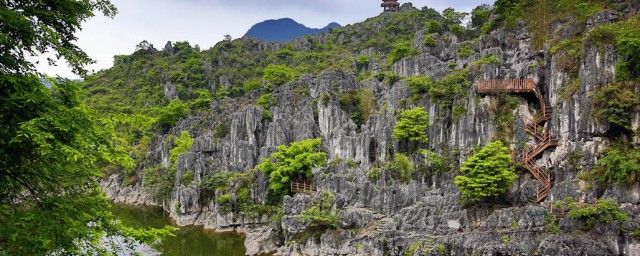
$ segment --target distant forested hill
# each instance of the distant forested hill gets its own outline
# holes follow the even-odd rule
[[[268,20],[258,23],[251,27],[245,35],[257,38],[266,41],[271,41],[278,42],[287,41],[293,38],[301,37],[307,35],[320,34],[318,33],[326,32],[330,29],[342,27],[340,25],[334,22],[329,24],[323,28],[318,29],[316,28],[310,28],[289,18],[281,18],[283,19],[272,20]]]

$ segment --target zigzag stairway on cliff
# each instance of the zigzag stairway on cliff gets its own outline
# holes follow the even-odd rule
[[[533,93],[540,104],[540,110],[530,119],[524,119],[525,129],[530,135],[534,137],[534,143],[521,152],[518,157],[522,163],[524,168],[531,173],[535,179],[542,183],[542,187],[538,186],[536,194],[535,202],[538,203],[544,200],[548,195],[552,187],[551,174],[535,164],[535,160],[547,149],[558,146],[558,142],[553,139],[553,135],[549,129],[549,127],[545,128],[544,124],[550,119],[552,111],[551,107],[547,103],[540,89],[533,80],[480,80],[477,87],[478,93],[483,94],[510,93]]]

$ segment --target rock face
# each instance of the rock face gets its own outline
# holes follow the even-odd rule
[[[430,99],[409,102],[411,96],[406,80],[389,85],[387,80],[368,79],[358,82],[354,74],[337,70],[328,71],[316,76],[305,76],[276,88],[273,93],[276,104],[270,107],[271,118],[264,118],[265,110],[256,106],[230,102],[215,106],[211,112],[181,120],[167,135],[159,135],[151,144],[144,164],[167,166],[172,140],[166,138],[187,129],[195,139],[190,151],[179,156],[173,189],[169,198],[163,201],[155,200],[140,182],[126,187],[120,177],[113,176],[102,183],[109,197],[118,202],[162,205],[180,225],[199,225],[221,231],[236,229],[247,231],[247,255],[278,252],[283,255],[400,255],[411,249],[415,255],[615,255],[636,253],[639,247],[638,242],[612,224],[602,224],[587,233],[581,233],[578,228],[582,223],[567,218],[560,220],[560,234],[549,234],[545,220],[550,202],[568,197],[582,198],[590,202],[602,197],[617,199],[632,218],[625,225],[632,231],[640,221],[640,186],[611,186],[598,189],[580,188],[577,167],[592,168],[608,139],[603,135],[608,128],[597,123],[591,113],[593,106],[590,94],[598,87],[615,80],[616,47],[584,44],[582,58],[578,64],[579,87],[569,98],[562,98],[563,90],[573,79],[559,67],[559,57],[548,52],[531,50],[531,36],[524,30],[513,33],[495,32],[475,42],[458,42],[453,34],[446,35],[447,41],[434,34],[437,42],[434,47],[422,47],[426,31],[416,31],[415,39],[421,54],[399,60],[390,68],[403,78],[418,75],[441,79],[452,70],[470,69],[472,85],[466,92],[466,97],[453,103],[467,110],[456,118],[451,108],[445,108]],[[390,157],[401,145],[391,137],[398,111],[415,106],[424,107],[430,116],[428,149],[450,157],[456,166],[469,156],[475,147],[484,145],[494,140],[499,128],[495,121],[497,96],[477,95],[475,81],[483,79],[534,79],[553,108],[553,113],[547,125],[561,145],[543,154],[536,164],[554,173],[553,189],[543,204],[530,204],[528,200],[536,195],[536,180],[523,171],[509,192],[497,204],[464,207],[459,204],[460,194],[453,182],[454,172],[415,175],[413,182],[405,183],[391,179],[389,173],[383,170],[378,181],[370,181],[367,171]],[[341,229],[310,235],[309,225],[294,216],[310,207],[313,195],[298,194],[284,199],[282,220],[275,229],[269,228],[267,216],[252,218],[236,212],[224,213],[213,199],[202,193],[200,187],[205,176],[224,170],[240,173],[253,173],[256,177],[251,191],[254,202],[263,203],[266,199],[267,178],[253,168],[263,158],[276,151],[277,146],[320,136],[331,165],[314,170],[314,182],[322,191],[331,192],[337,197],[333,208],[339,213]],[[376,102],[375,110],[366,123],[358,126],[341,106],[337,95],[360,89],[371,91]],[[587,20],[587,29],[618,20],[616,13],[602,12]],[[520,117],[530,117],[536,111],[523,96],[512,113]],[[229,131],[224,137],[215,137],[209,132],[222,123],[228,124]],[[457,53],[462,44],[469,44],[475,53],[467,57],[459,57]],[[489,56],[496,56],[500,63],[479,65],[473,62]],[[187,184],[181,180],[188,171],[194,172],[194,179]],[[256,46],[264,49],[281,47],[276,43]],[[632,126],[637,132],[640,122],[638,112]],[[572,30],[571,25],[558,25],[557,31]],[[523,125],[516,125],[515,134],[523,134]],[[413,163],[422,161],[418,155],[412,155]],[[356,164],[347,164],[336,159],[347,159]],[[511,147],[515,148],[518,138],[514,136]],[[373,62],[369,69],[377,69]]]

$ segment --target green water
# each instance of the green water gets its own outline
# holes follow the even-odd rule
[[[162,243],[151,246],[156,250],[167,256],[203,256],[208,255],[239,256],[245,254],[244,242],[244,238],[239,235],[230,233],[226,234],[218,234],[196,227],[180,227],[180,230],[176,231],[176,237],[172,237],[166,238]],[[145,228],[149,227],[158,228],[168,225],[176,226],[169,217],[160,207],[136,206],[132,206],[117,204],[111,210],[117,218],[125,224],[137,228]]]

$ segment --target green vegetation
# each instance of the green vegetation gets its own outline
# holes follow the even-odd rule
[[[434,47],[438,44],[433,36],[434,35],[429,34],[424,36],[423,46],[430,47]]]
[[[633,90],[634,88],[631,84],[621,83],[612,83],[605,86],[598,87],[591,96],[592,96],[594,104],[593,114],[600,123],[611,125],[611,130],[616,131],[631,131],[631,122],[633,113],[640,108],[640,101]]]
[[[472,49],[470,44],[462,44],[459,49],[457,55],[460,57],[468,57],[473,55],[477,52],[476,51]]]
[[[472,84],[468,79],[469,74],[470,74],[468,70],[464,69],[455,72],[446,76],[440,81],[433,83],[433,86],[429,89],[427,93],[433,101],[439,104],[444,108],[450,108],[453,104],[454,100],[459,99],[465,96],[467,90]]]
[[[424,108],[422,107],[417,107],[413,109],[408,109],[402,112],[398,117],[398,121],[396,122],[392,136],[395,139],[401,140],[405,139],[411,142],[422,143],[427,143],[428,141],[427,131],[429,124],[429,117]]]
[[[173,125],[181,118],[188,114],[188,105],[177,99],[173,99],[166,107],[159,109],[156,121],[156,125],[164,130],[167,130]]]
[[[388,65],[391,65],[401,59],[407,57],[413,56],[419,54],[419,51],[415,49],[411,46],[410,42],[403,42],[396,44],[390,53],[388,60]]]
[[[441,24],[437,21],[433,20],[428,23],[427,34],[432,34],[436,33],[441,34],[443,33],[443,30]]]
[[[255,167],[266,174],[269,178],[269,189],[279,200],[283,196],[289,193],[290,185],[291,181],[299,179],[305,179],[312,176],[312,168],[315,166],[322,166],[326,165],[326,153],[321,152],[321,138],[309,139],[297,142],[293,142],[289,147],[282,145],[278,147],[278,151],[272,154],[270,158],[265,158]]]
[[[420,246],[420,242],[416,241],[410,246],[404,254],[406,256],[413,256],[417,250]]]
[[[169,161],[172,165],[172,169],[176,169],[177,168],[178,160],[179,155],[183,153],[189,152],[192,144],[194,140],[190,135],[188,131],[182,131],[179,137],[175,139],[174,144],[174,148],[169,151],[170,157]]]
[[[507,94],[501,94],[496,97],[496,102],[492,104],[492,109],[495,114],[495,120],[497,127],[497,131],[494,139],[498,139],[508,141],[512,138],[515,132],[515,119],[513,111],[517,108],[518,104],[518,98],[514,96]]]
[[[372,183],[377,182],[379,179],[380,181],[380,176],[381,172],[380,168],[374,168],[367,171],[367,175],[369,179]]]
[[[408,183],[413,180],[413,174],[415,171],[413,164],[405,154],[397,153],[393,155],[393,160],[386,165],[385,164],[385,168],[389,170],[392,174],[394,178],[400,180],[401,182]]]
[[[339,96],[339,103],[341,108],[345,111],[349,113],[352,120],[355,124],[359,126],[367,123],[370,115],[374,112],[376,105],[375,100],[373,96],[373,92],[369,89],[360,89],[358,90],[351,90],[348,92]]]
[[[487,4],[483,4],[481,5],[476,7],[472,10],[471,15],[471,27],[477,29],[483,27],[489,20],[493,6]]]
[[[577,208],[575,203],[569,204],[569,209],[568,216],[573,219],[578,219],[585,222],[585,227],[583,228],[589,229],[593,228],[598,223],[616,223],[620,225],[628,219],[628,215],[625,213],[620,211],[617,201],[610,199],[597,199],[597,208],[593,205],[585,205],[581,208]]]
[[[640,151],[625,143],[617,142],[606,149],[603,156],[599,158],[596,167],[589,173],[589,177],[593,178],[599,181],[609,183],[631,183],[640,180]]]
[[[0,49],[0,132],[0,255],[93,255],[108,254],[102,239],[117,236],[125,237],[124,246],[133,246],[137,241],[150,242],[171,234],[173,228],[138,230],[125,227],[117,223],[109,210],[110,203],[101,190],[98,181],[102,175],[101,170],[119,169],[130,173],[135,162],[128,155],[128,151],[119,144],[123,141],[116,136],[116,120],[100,119],[82,100],[82,92],[78,83],[61,79],[48,79],[49,89],[43,84],[28,56],[37,56],[46,51],[65,59],[77,75],[86,75],[85,65],[92,61],[75,43],[77,30],[81,30],[81,23],[99,12],[110,18],[118,11],[109,1],[79,1],[61,0],[57,1],[3,1],[0,12],[2,17]]]
[[[489,55],[491,56],[486,56],[478,60],[471,63],[472,66],[480,66],[488,64],[499,64],[501,61],[498,57],[494,55]]]
[[[181,184],[184,186],[188,186],[193,182],[194,178],[194,174],[195,174],[193,170],[189,170],[182,175],[181,180]]]
[[[471,202],[476,202],[488,197],[499,196],[510,189],[514,181],[518,176],[515,172],[515,168],[508,149],[499,140],[486,145],[485,147],[465,161],[463,163],[461,167],[462,175],[456,176],[454,181],[462,193],[463,198]]]
[[[629,217],[627,213],[621,211],[619,207],[618,202],[612,199],[598,199],[595,204],[583,203],[582,206],[572,198],[568,197],[563,200],[554,201],[554,208],[560,211],[564,211],[568,210],[567,216],[572,219],[580,220],[584,222],[583,230],[589,230],[594,228],[599,223],[616,223],[620,227]]]
[[[216,197],[215,202],[218,204],[219,208],[223,213],[227,213],[231,212],[233,205],[233,200],[231,195],[229,194],[223,194]]]
[[[268,81],[277,85],[281,85],[285,83],[289,82],[297,78],[298,76],[294,70],[284,65],[279,65],[269,64],[264,70],[263,80]]]
[[[429,170],[433,174],[437,174],[435,175],[441,174],[447,172],[452,169],[452,165],[447,158],[436,153],[428,150],[421,150],[420,152],[424,159],[424,163],[421,167],[424,171]]]
[[[217,124],[214,129],[213,136],[216,138],[222,138],[226,137],[229,131],[229,128],[226,122],[222,122],[218,124]]]
[[[302,211],[301,214],[295,216],[295,218],[301,221],[308,223],[310,228],[313,230],[323,230],[335,228],[339,225],[338,224],[339,218],[337,210],[333,209],[333,205],[336,199],[334,194],[330,192],[322,192],[318,197],[313,198],[311,207]]]

